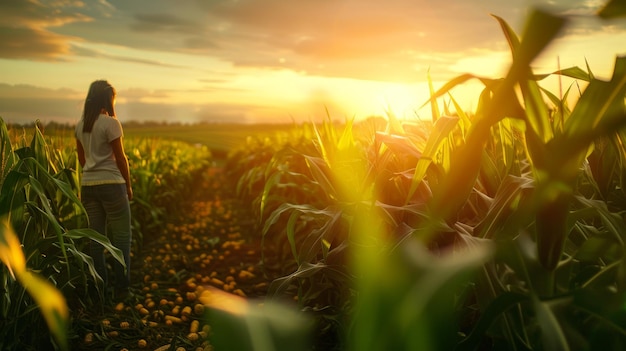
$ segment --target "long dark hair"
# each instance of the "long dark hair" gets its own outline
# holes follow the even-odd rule
[[[85,101],[82,119],[84,120],[83,128],[83,132],[91,132],[94,124],[103,109],[111,116],[115,116],[114,103],[116,92],[112,85],[105,80],[96,80],[91,84]]]

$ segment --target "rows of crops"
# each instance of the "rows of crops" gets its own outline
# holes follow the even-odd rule
[[[540,86],[545,76],[532,74],[531,62],[565,25],[563,18],[534,11],[520,40],[504,20],[496,17],[511,47],[513,62],[507,76],[499,80],[464,74],[431,94],[432,121],[403,122],[393,118],[304,125],[270,138],[248,138],[246,144],[230,153],[222,171],[236,184],[222,183],[253,216],[259,248],[249,248],[259,265],[231,266],[229,280],[201,274],[183,280],[178,290],[160,290],[155,275],[180,276],[181,271],[165,263],[185,260],[193,252],[199,266],[224,259],[199,229],[208,213],[195,218],[197,223],[173,225],[174,214],[190,210],[182,204],[215,179],[208,170],[211,160],[209,150],[183,143],[150,139],[127,140],[136,197],[132,205],[136,254],[144,249],[144,235],[159,235],[158,261],[144,260],[143,282],[147,284],[139,309],[123,305],[115,316],[115,330],[102,327],[98,345],[120,346],[119,334],[132,339],[137,348],[158,346],[132,328],[129,335],[124,313],[147,317],[146,322],[163,323],[179,299],[187,300],[185,335],[190,334],[193,320],[200,321],[193,330],[201,339],[210,337],[195,308],[209,307],[221,314],[212,337],[225,348],[244,349],[251,344],[264,350],[308,350],[322,339],[326,348],[355,350],[594,349],[626,349],[625,165],[626,161],[626,58],[617,58],[610,81],[596,79],[590,69],[570,68],[550,74],[574,79],[582,88],[576,103],[570,107],[568,96],[579,92],[569,89],[560,97]],[[94,269],[82,250],[86,240],[102,240],[115,260],[117,253],[102,236],[86,228],[86,217],[78,199],[77,161],[71,141],[48,140],[36,129],[30,142],[18,142],[1,123],[0,157],[2,162],[0,252],[2,281],[0,347],[11,350],[52,341],[59,348],[68,347],[68,330],[78,333],[61,296],[71,302],[71,312],[95,306],[86,288],[95,278]],[[272,271],[260,291],[268,297],[261,308],[234,298],[236,285],[251,274]],[[448,92],[472,78],[485,84],[475,114],[466,114]],[[225,250],[238,253],[238,224],[226,221],[230,210],[219,213],[229,229],[224,229]],[[230,293],[199,299],[210,284]],[[209,344],[184,339],[189,347],[209,348]],[[154,291],[168,292],[171,296],[155,301]],[[52,338],[37,331],[51,329]],[[182,319],[182,311],[168,320]]]
[[[597,80],[591,71],[573,67],[551,74],[576,80],[576,86],[584,87],[574,106],[568,105],[568,96],[579,92],[568,88],[562,97],[540,87],[545,76],[533,74],[529,65],[565,24],[564,19],[537,11],[531,17],[521,41],[503,20],[496,17],[511,47],[513,64],[504,79],[489,79],[468,74],[460,76],[431,94],[432,120],[406,123],[389,116],[388,122],[373,119],[359,123],[312,125],[278,139],[250,141],[226,166],[233,179],[239,179],[237,191],[258,218],[264,247],[276,247],[284,263],[282,277],[272,282],[269,292],[274,297],[297,295],[301,309],[315,315],[322,329],[338,336],[342,349],[365,350],[537,349],[556,350],[624,349],[626,345],[625,171],[626,159],[626,57],[617,58],[610,81]],[[471,78],[485,84],[475,115],[467,115],[447,93]]]
[[[18,129],[9,131],[4,123],[0,120],[0,133],[2,148],[0,153],[2,164],[0,206],[3,224],[1,245],[3,294],[2,299],[2,349],[9,349],[46,343],[49,336],[39,331],[46,328],[40,312],[33,308],[33,301],[40,305],[47,320],[59,334],[64,334],[67,327],[68,309],[52,297],[56,288],[71,304],[70,308],[94,308],[100,300],[86,290],[96,276],[91,261],[83,252],[89,239],[103,242],[114,258],[119,258],[117,250],[102,236],[86,228],[87,218],[79,199],[79,175],[74,139],[65,137],[45,137],[38,128],[28,132]],[[165,227],[166,221],[187,208],[179,199],[190,199],[195,189],[207,182],[206,169],[211,163],[209,150],[180,142],[161,142],[150,139],[131,139],[126,141],[129,160],[133,167],[132,178],[136,196],[131,205],[133,216],[133,252],[141,252],[145,233],[153,233]],[[42,283],[38,276],[47,277],[52,286]],[[20,277],[19,271],[28,272]]]

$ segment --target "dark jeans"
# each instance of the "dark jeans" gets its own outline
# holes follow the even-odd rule
[[[108,237],[112,244],[122,252],[127,269],[115,260],[114,267],[116,290],[128,289],[130,281],[130,251],[132,234],[131,233],[131,218],[130,207],[125,184],[102,184],[104,185],[86,186],[81,187],[82,201],[88,215],[90,228]],[[108,285],[108,281],[104,251],[104,247],[92,240],[89,246],[89,253],[93,260],[95,269],[104,281],[105,289]]]

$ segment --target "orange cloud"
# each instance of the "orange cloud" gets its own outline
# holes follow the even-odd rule
[[[0,43],[0,57],[11,59],[52,60],[69,54],[71,50],[70,40],[77,40],[77,37],[64,35],[53,32],[50,28],[63,26],[69,23],[92,20],[91,18],[74,10],[83,6],[81,1],[56,1],[45,4],[37,1],[29,0],[25,1],[0,1],[0,35],[4,38]]]

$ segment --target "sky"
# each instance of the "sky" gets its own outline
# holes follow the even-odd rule
[[[362,118],[391,113],[402,119],[430,118],[430,112],[421,106],[428,98],[428,78],[436,89],[454,77],[466,72],[493,79],[503,77],[510,63],[508,44],[493,14],[505,19],[519,35],[531,8],[539,7],[568,18],[568,26],[533,65],[534,73],[547,73],[571,66],[590,67],[597,77],[609,76],[616,56],[626,54],[626,22],[602,21],[593,16],[605,1],[597,0],[385,0],[1,0],[0,9],[0,117],[7,122],[30,123],[38,119],[44,122],[76,123],[80,118],[87,89],[94,79],[107,79],[117,90],[116,112],[120,121],[264,123],[318,120],[328,116],[333,119]],[[471,82],[454,89],[453,95],[465,109],[472,110],[479,87],[479,82]]]

